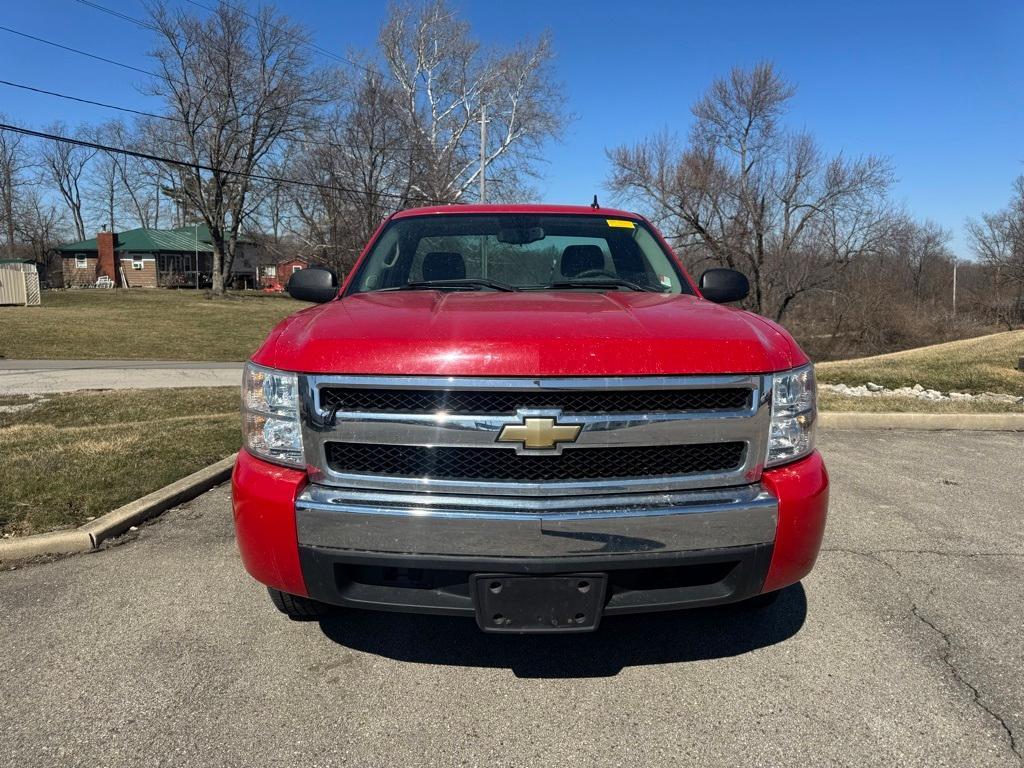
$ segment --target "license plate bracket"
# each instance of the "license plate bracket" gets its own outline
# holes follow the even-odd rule
[[[471,575],[470,583],[479,627],[486,632],[525,633],[586,632],[596,630],[603,611],[607,584],[607,573],[578,573],[549,576],[491,573]]]

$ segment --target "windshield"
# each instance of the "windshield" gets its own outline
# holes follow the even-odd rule
[[[360,269],[349,293],[385,290],[637,290],[667,293],[693,293],[673,261],[642,221],[578,215],[456,214],[400,218],[387,225]]]

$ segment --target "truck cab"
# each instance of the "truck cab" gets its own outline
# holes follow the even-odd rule
[[[484,632],[592,632],[606,615],[687,608],[725,603],[763,604],[811,571],[822,539],[828,500],[828,475],[813,442],[816,410],[813,366],[794,340],[776,323],[731,305],[747,293],[746,277],[727,269],[707,270],[696,284],[654,226],[640,215],[612,209],[562,206],[455,205],[401,211],[382,224],[341,287],[327,269],[301,269],[288,284],[292,296],[318,302],[279,323],[246,366],[242,394],[244,441],[232,478],[236,536],[248,573],[267,586],[276,607],[295,618],[317,618],[339,607],[425,612],[472,617]]]

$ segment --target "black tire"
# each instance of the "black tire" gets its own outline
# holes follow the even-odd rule
[[[779,591],[766,592],[747,599],[735,604],[737,608],[745,611],[754,612],[764,610],[773,606],[778,600],[780,593]]]
[[[332,606],[311,599],[290,594],[268,587],[268,592],[272,601],[277,609],[293,620],[307,621],[320,619],[329,615],[333,612]]]

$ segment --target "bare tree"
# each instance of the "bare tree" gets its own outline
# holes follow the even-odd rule
[[[559,137],[567,118],[563,112],[564,94],[552,75],[553,55],[549,36],[544,33],[536,43],[523,43],[509,52],[486,51],[471,36],[468,23],[457,18],[444,1],[393,4],[379,38],[380,48],[400,95],[399,105],[409,144],[417,150],[410,191],[430,201],[458,201],[474,196],[480,173],[480,119],[486,109],[487,140],[483,150],[488,179],[499,197],[518,188],[522,174],[530,174],[545,140]]]
[[[442,2],[418,2],[392,6],[378,40],[387,68],[379,71],[370,58],[356,63],[357,76],[336,78],[333,103],[324,118],[291,146],[281,175],[318,182],[318,189],[294,187],[273,191],[265,210],[314,256],[345,271],[381,221],[400,208],[418,204],[476,199],[480,168],[481,108],[487,105],[487,141],[484,147],[490,200],[521,198],[525,189],[523,179],[533,175],[542,143],[559,134],[563,123],[561,90],[551,75],[551,47],[547,37],[505,52],[484,50],[471,36],[469,26]],[[282,208],[280,193],[291,206]]]
[[[980,220],[968,219],[966,226],[972,249],[981,261],[995,271],[996,311],[997,317],[1011,327],[1016,323],[1024,322],[1024,176],[1019,176],[1013,183],[1013,195],[1006,208],[991,214],[983,214]],[[1010,303],[1005,303],[1000,294],[1004,288],[1008,288],[1012,298]]]
[[[131,204],[136,207],[143,226],[155,228],[183,226],[182,195],[178,194],[178,187],[181,176],[180,170],[171,165],[139,159],[126,158],[124,165],[126,178],[125,183],[133,192]],[[130,138],[130,145],[137,150],[148,152],[159,149],[163,134],[161,127],[164,121],[148,120],[139,120]]]
[[[118,170],[119,154],[114,152],[98,151],[89,165],[84,182],[85,196],[84,214],[92,223],[108,227],[110,232],[116,232],[119,218],[120,175]],[[105,123],[85,131],[90,141],[107,144],[116,132],[112,123]]]
[[[906,282],[910,285],[913,303],[919,304],[937,299],[936,288],[945,293],[945,278],[951,276],[954,257],[948,245],[952,234],[933,221],[917,222],[904,213],[893,219],[887,239],[893,263],[898,265],[902,274],[898,276],[900,283]]]
[[[44,143],[41,147],[41,163],[44,175],[57,189],[61,197],[71,214],[77,239],[84,241],[86,234],[83,212],[82,183],[86,168],[96,153],[95,150],[63,142],[54,141]],[[47,128],[48,132],[59,135],[67,135],[64,123],[56,122]]]
[[[2,220],[6,243],[6,251],[8,258],[14,258],[16,239],[16,208],[21,188],[28,182],[25,175],[30,166],[30,155],[23,141],[23,135],[8,131],[0,131],[0,216]],[[0,112],[0,122],[7,122],[7,117]]]
[[[347,84],[337,103],[322,122],[322,127],[308,135],[306,142],[294,145],[295,155],[290,164],[290,175],[320,183],[319,189],[295,188],[283,191],[291,197],[297,221],[290,229],[312,246],[323,249],[317,256],[342,270],[350,268],[355,256],[380,222],[394,211],[412,202],[417,195],[412,190],[413,167],[416,160],[407,143],[409,139],[403,125],[399,91],[387,83],[385,76],[368,67],[358,80]]]
[[[7,258],[30,257],[43,268],[43,274],[48,275],[55,259],[53,250],[57,243],[66,236],[65,220],[43,184],[36,178],[34,154],[18,134],[0,130],[0,219],[3,223]],[[7,122],[1,114],[0,121]]]
[[[148,161],[133,157],[120,152],[106,153],[113,178],[114,198],[113,205],[122,219],[136,222],[138,226],[148,228],[155,226],[154,219],[159,201],[159,185],[151,182],[153,171],[160,168]],[[136,151],[145,149],[141,131],[136,127],[130,127],[118,119],[101,125],[98,130],[102,143],[123,149]]]
[[[20,196],[15,211],[17,221],[16,234],[19,241],[47,277],[51,277],[60,271],[60,258],[55,249],[60,242],[67,239],[66,217],[62,216],[58,205],[50,199],[38,184],[28,184]]]
[[[1024,290],[1024,176],[1020,176],[1013,183],[1013,196],[1007,207],[995,213],[982,215],[981,220],[967,220],[967,230],[972,249],[982,261],[998,269],[1003,279],[1016,285],[1019,291]]]
[[[784,131],[779,123],[795,90],[766,62],[749,70],[734,69],[727,78],[716,80],[693,108],[695,122],[686,147],[670,134],[660,134],[632,146],[621,146],[608,153],[613,169],[608,183],[616,196],[644,207],[671,233],[690,265],[719,264],[741,270],[750,276],[752,288],[751,306],[755,311],[781,320],[795,299],[812,290],[825,288],[843,268],[859,256],[877,249],[884,240],[890,219],[885,196],[893,177],[888,161],[874,156],[854,159],[824,156],[809,133]]]
[[[221,293],[230,277],[238,239],[246,215],[250,212],[255,181],[251,177],[270,159],[284,140],[306,128],[315,109],[322,103],[323,80],[311,70],[306,50],[307,32],[266,6],[252,14],[233,4],[221,1],[210,15],[204,19],[159,3],[151,11],[151,21],[160,36],[155,55],[161,77],[151,84],[150,92],[163,98],[171,120],[159,128],[166,149],[187,162],[216,169],[207,173],[196,168],[178,172],[181,193],[201,215],[210,232],[213,248],[213,292]]]

